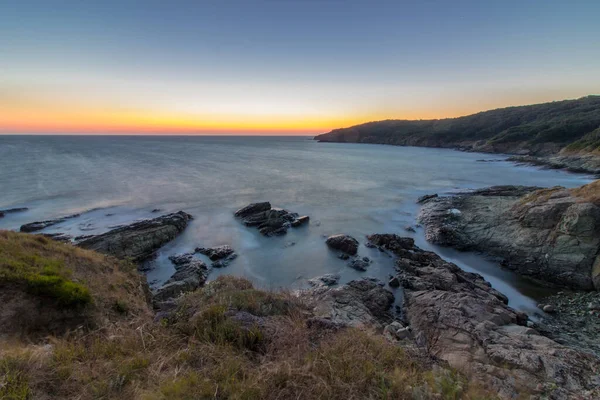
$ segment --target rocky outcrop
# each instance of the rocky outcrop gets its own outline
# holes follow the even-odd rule
[[[206,255],[213,263],[210,265],[214,268],[222,268],[228,266],[233,260],[237,258],[237,255],[233,249],[228,245],[224,245],[211,248],[196,248],[194,252]]]
[[[357,253],[359,243],[356,239],[348,235],[340,234],[329,236],[326,240],[326,244],[331,248],[342,252],[349,255],[356,255]]]
[[[488,388],[495,391],[503,398],[516,398],[520,395],[533,395],[538,398],[564,399],[569,398],[593,398],[598,392],[600,359],[589,354],[566,347],[542,335],[527,326],[527,316],[508,307],[506,297],[494,289],[480,275],[463,271],[457,266],[442,259],[434,253],[420,250],[410,238],[402,238],[395,235],[371,235],[368,240],[384,249],[392,251],[397,257],[398,279],[404,289],[403,311],[418,345],[434,356],[446,361],[452,366],[480,381]]]
[[[249,227],[257,227],[260,233],[266,236],[278,236],[286,234],[289,227],[296,227],[308,222],[308,216],[299,217],[298,213],[293,213],[283,209],[272,208],[270,202],[264,202],[260,203],[253,203],[235,212],[234,215],[239,218],[243,224]]]
[[[390,310],[394,300],[393,294],[385,288],[383,283],[375,279],[366,278],[352,281],[338,288],[328,288],[320,285],[316,288],[303,293],[314,304],[314,313],[316,317],[328,320],[337,325],[354,326],[369,328],[377,328],[381,329],[393,320]]]
[[[83,248],[93,250],[120,258],[132,259],[134,261],[141,261],[153,255],[155,251],[181,233],[187,226],[192,216],[180,210],[179,212],[165,215],[156,218],[138,222],[109,231],[103,234],[93,236],[80,241],[77,245]]]
[[[7,214],[12,213],[23,212],[28,210],[28,208],[24,207],[20,207],[22,208],[16,208],[6,209],[0,210],[0,218],[4,217]]]
[[[183,293],[195,290],[204,284],[208,276],[209,270],[205,263],[195,258],[193,254],[185,254],[169,257],[173,263],[176,271],[153,295],[155,305],[160,302],[164,302],[177,297]]]
[[[371,263],[371,260],[367,257],[356,257],[348,262],[349,267],[359,271],[366,271],[368,267]]]
[[[51,226],[67,221],[69,219],[75,218],[80,216],[80,214],[73,214],[68,216],[52,219],[50,220],[38,221],[22,225],[19,231],[28,233],[33,232],[39,231]]]
[[[598,257],[600,246],[600,207],[587,198],[576,195],[574,191],[559,187],[548,189],[514,186],[498,186],[457,195],[430,199],[421,209],[419,219],[425,226],[426,237],[429,242],[462,250],[473,250],[499,257],[503,260],[503,265],[522,275],[555,285],[587,290],[600,288],[600,261]]]

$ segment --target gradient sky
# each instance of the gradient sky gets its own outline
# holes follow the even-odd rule
[[[353,1],[331,0],[201,1],[111,1],[0,0],[0,133],[318,133],[371,120],[391,118],[437,118],[459,116],[491,108],[573,98],[600,93],[600,1],[509,0],[499,1]]]

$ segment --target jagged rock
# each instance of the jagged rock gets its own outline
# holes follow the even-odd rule
[[[396,288],[400,286],[400,282],[398,278],[395,276],[391,278],[390,279],[388,283],[389,286],[392,287]]]
[[[373,279],[361,279],[352,281],[338,288],[317,287],[308,291],[304,294],[314,303],[314,312],[316,317],[328,319],[334,323],[350,326],[359,326],[367,328],[381,328],[392,320],[390,310],[394,300],[393,294],[383,287],[383,283]]]
[[[371,262],[371,261],[368,257],[358,258],[358,257],[348,262],[348,266],[359,271],[366,271]]]
[[[151,256],[160,247],[173,239],[185,229],[192,218],[192,216],[180,210],[179,212],[165,215],[153,219],[141,221],[120,228],[114,229],[103,234],[92,236],[76,244],[81,247],[120,258],[129,258],[135,261],[140,261]]]
[[[211,267],[214,268],[223,268],[228,266],[231,262],[237,258],[237,253],[233,253],[228,256],[219,260],[212,262]]]
[[[430,200],[438,197],[438,194],[432,194],[430,195],[424,195],[418,198],[417,202],[418,204],[422,204]]]
[[[32,222],[32,223],[25,224],[20,227],[20,231],[28,233],[37,231],[42,230],[50,226],[58,224],[66,221],[69,219],[75,218],[80,216],[80,214],[75,214],[50,220]]]
[[[337,284],[340,278],[340,274],[326,274],[321,276],[313,278],[308,281],[309,284],[314,287],[327,286],[332,286]]]
[[[309,219],[310,219],[309,216],[300,216],[290,223],[292,227],[297,227],[302,225],[306,223],[308,223]]]
[[[178,261],[174,264],[176,271],[153,295],[153,299],[155,303],[162,302],[175,298],[183,293],[195,290],[204,284],[208,276],[209,270],[205,263],[195,258],[189,254],[185,254],[173,258]]]
[[[231,246],[227,245],[222,245],[224,246],[219,246],[211,248],[196,248],[194,252],[203,254],[209,257],[211,261],[220,260],[230,256],[235,253]]]
[[[292,226],[292,223],[298,219],[298,214],[289,212],[287,210],[272,208],[268,201],[263,203],[253,203],[235,212],[235,216],[241,219],[242,223],[250,227],[257,227],[260,233],[266,236],[277,236],[286,234],[288,229]]]
[[[412,232],[412,233],[416,232],[415,228],[410,225],[406,225],[404,229],[408,232]]]
[[[374,235],[368,238],[374,243],[382,243],[397,255],[398,278],[404,289],[404,314],[408,319],[417,343],[432,355],[444,360],[504,398],[517,398],[519,393],[536,393],[542,398],[561,399],[571,398],[589,390],[597,390],[600,379],[597,370],[600,360],[592,355],[569,348],[541,335],[535,330],[527,327],[527,316],[508,307],[506,297],[494,289],[478,274],[465,272],[454,264],[447,262],[434,253],[421,250],[410,240],[393,235]]]
[[[194,259],[194,254],[192,253],[183,253],[185,254],[173,255],[168,257],[171,262],[175,265],[179,265],[186,264],[190,262]]]
[[[584,198],[578,197],[570,190],[559,187],[541,190],[536,187],[510,186],[498,186],[431,200],[421,208],[419,219],[425,226],[426,239],[435,244],[453,247],[462,250],[478,251],[501,258],[503,265],[519,273],[551,284],[587,290],[600,287],[600,259],[598,255],[600,247],[600,207]],[[456,208],[460,213],[453,212]]]
[[[352,255],[356,255],[357,253],[359,242],[355,239],[348,235],[341,234],[338,234],[327,237],[326,243],[330,248],[341,251],[347,254]]]

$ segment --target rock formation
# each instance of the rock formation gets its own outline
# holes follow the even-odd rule
[[[397,257],[398,279],[404,289],[403,311],[418,345],[425,349],[431,355],[447,361],[450,365],[479,380],[486,386],[496,391],[502,398],[515,398],[519,395],[528,394],[552,399],[581,398],[592,397],[600,382],[598,371],[600,360],[592,355],[563,346],[527,327],[527,316],[508,307],[506,297],[494,289],[480,275],[463,271],[457,266],[442,259],[434,253],[425,251],[415,246],[412,239],[387,234],[370,236],[369,240],[378,247],[393,252]]]
[[[160,247],[173,239],[185,229],[192,218],[192,216],[180,210],[179,212],[165,215],[152,219],[138,222],[106,232],[102,234],[93,236],[83,240],[77,244],[80,247],[93,250],[120,258],[127,258],[136,261],[140,261],[149,257]]]
[[[260,233],[266,236],[278,236],[286,234],[289,227],[297,227],[308,222],[309,218],[308,216],[299,217],[298,213],[292,213],[283,209],[271,208],[270,202],[262,202],[260,203],[253,203],[236,211],[234,215],[239,218],[244,225],[251,227],[257,227]]]
[[[433,243],[463,250],[474,250],[502,258],[505,266],[520,274],[556,285],[588,290],[600,287],[600,260],[598,256],[600,247],[600,206],[589,192],[600,189],[597,181],[576,190],[570,190],[559,187],[547,189],[513,186],[498,186],[452,196],[429,199],[421,209],[419,219],[425,226],[427,240]]]

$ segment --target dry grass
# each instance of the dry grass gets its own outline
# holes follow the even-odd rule
[[[571,189],[572,194],[580,199],[585,202],[589,202],[594,204],[600,206],[600,179],[593,182],[582,186],[578,188]]]
[[[288,294],[255,290],[247,280],[222,276],[202,289],[183,297],[175,314],[160,322],[154,322],[147,312],[135,312],[143,303],[141,290],[126,293],[118,287],[128,281],[129,272],[125,272],[111,260],[93,253],[54,243],[37,246],[35,236],[29,236],[23,245],[32,251],[62,260],[72,271],[72,278],[88,286],[96,308],[103,307],[106,315],[121,315],[121,318],[105,318],[103,325],[94,330],[80,330],[44,339],[35,344],[18,338],[0,339],[0,399],[205,399],[404,399],[417,398],[468,399],[483,398],[477,388],[460,375],[446,368],[433,368],[399,347],[389,343],[380,336],[350,328],[339,330],[320,330],[308,327],[309,310],[299,300]],[[114,309],[115,300],[122,302],[129,310],[124,317]],[[234,319],[235,315],[250,315],[250,323]],[[101,278],[103,282],[93,282],[94,276]],[[130,296],[141,297],[136,303]],[[56,255],[49,249],[56,245]]]

